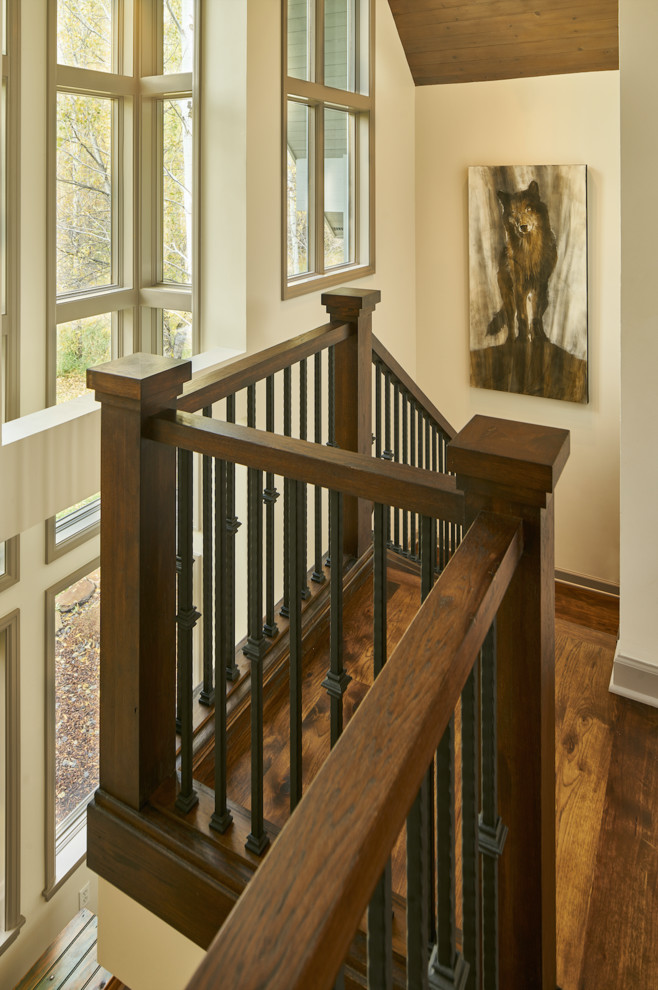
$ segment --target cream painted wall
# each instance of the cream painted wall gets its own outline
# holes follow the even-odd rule
[[[281,117],[280,87],[272,83],[280,78],[281,24],[280,5],[269,0],[249,0],[248,9],[247,162],[247,349],[252,352],[324,323],[327,315],[320,303],[320,291],[295,298],[281,301],[281,216],[280,165]],[[348,284],[382,289],[382,300],[374,315],[374,331],[412,375],[415,371],[415,211],[413,159],[415,90],[387,1],[376,0],[376,275]]]
[[[620,361],[619,73],[609,72],[418,88],[416,101],[417,303],[418,381],[458,430],[476,413],[563,427],[571,431],[571,457],[559,485],[556,498],[556,568],[614,584],[619,582],[619,445]],[[582,405],[469,388],[467,169],[468,165],[587,164],[589,168],[589,338],[590,404]]]
[[[655,615],[658,598],[658,535],[655,524],[658,483],[656,372],[658,365],[658,312],[654,298],[658,252],[655,231],[658,220],[658,199],[655,162],[658,156],[658,134],[654,123],[658,112],[658,70],[653,43],[658,33],[658,7],[653,0],[625,0],[620,6],[622,217],[621,369],[622,373],[621,444],[621,594],[620,639],[610,688],[616,692],[658,706],[658,646],[656,642]]]
[[[44,781],[45,761],[44,719],[45,703],[45,591],[98,555],[100,541],[96,538],[45,567],[45,526],[42,522],[21,534],[21,581],[0,595],[0,617],[20,609],[20,663],[21,865],[21,911],[26,920],[16,940],[0,958],[0,988],[13,987],[78,910],[78,892],[86,883],[90,882],[90,909],[97,910],[97,879],[85,866],[80,866],[47,903],[42,895],[45,883],[45,786]]]

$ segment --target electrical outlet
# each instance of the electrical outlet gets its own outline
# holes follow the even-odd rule
[[[86,883],[83,888],[80,889],[79,894],[79,909],[81,910],[88,907],[89,901],[89,883]]]

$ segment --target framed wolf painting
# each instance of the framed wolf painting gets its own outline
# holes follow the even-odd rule
[[[587,246],[587,170],[585,165],[545,166],[481,166],[469,168],[469,230],[471,382],[473,386],[585,403],[588,399]]]

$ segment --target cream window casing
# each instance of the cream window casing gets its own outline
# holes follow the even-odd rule
[[[293,296],[373,273],[375,269],[374,196],[374,3],[369,0],[282,0],[283,31],[282,132],[282,298]]]

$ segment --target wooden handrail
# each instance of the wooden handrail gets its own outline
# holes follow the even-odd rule
[[[288,478],[333,489],[349,495],[429,515],[460,524],[464,520],[463,498],[451,476],[381,460],[361,454],[329,447],[188,413],[170,411],[154,417],[144,425],[144,436],[162,443],[282,475]]]
[[[381,342],[372,334],[372,353],[382,361],[414,399],[418,406],[432,418],[451,441],[455,437],[457,432]]]
[[[195,412],[275,373],[326,348],[342,342],[349,336],[350,328],[347,323],[335,324],[329,323],[256,353],[206,369],[187,384],[177,406],[181,411]]]
[[[269,990],[303,990],[330,987],[430,763],[482,643],[508,587],[523,550],[522,524],[518,519],[485,513],[478,517],[299,805],[259,870],[216,937],[199,969],[188,985],[189,990],[207,990],[221,986],[244,990],[267,986]],[[244,952],[245,931],[258,940],[258,952]]]

